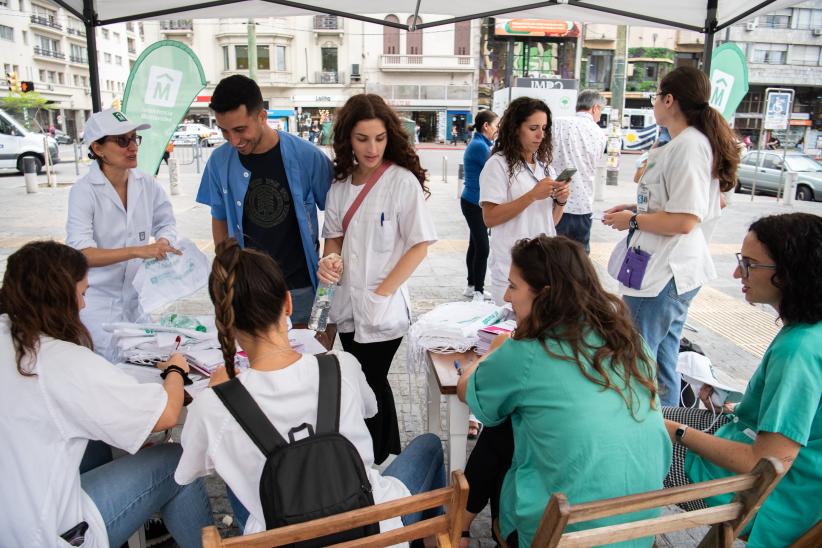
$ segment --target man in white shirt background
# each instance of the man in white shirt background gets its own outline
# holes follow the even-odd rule
[[[562,217],[556,228],[558,235],[564,235],[581,243],[585,247],[586,253],[590,251],[589,241],[592,222],[594,191],[594,183],[597,162],[605,150],[606,136],[602,129],[597,125],[606,102],[597,90],[583,90],[578,95],[576,107],[576,115],[572,117],[556,118],[553,122],[553,166],[558,174],[570,167],[577,170],[570,183],[570,196]]]

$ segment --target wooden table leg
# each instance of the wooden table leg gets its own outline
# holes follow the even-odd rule
[[[427,419],[428,427],[428,431],[435,434],[439,437],[442,437],[441,416],[441,405],[440,392],[437,380],[434,374],[430,371],[426,371],[426,375],[428,390],[428,415]]]

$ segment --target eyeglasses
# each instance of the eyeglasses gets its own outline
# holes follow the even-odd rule
[[[657,92],[657,93],[652,94],[649,99],[650,99],[651,106],[654,106],[658,99],[662,96],[668,95],[668,93],[661,92]]]
[[[116,143],[119,147],[124,148],[128,148],[132,141],[138,146],[140,146],[142,140],[142,136],[136,135],[130,137],[123,135],[117,136],[109,136],[108,139]]]
[[[777,265],[770,265],[755,263],[751,262],[749,259],[742,256],[741,253],[736,253],[736,258],[743,278],[748,278],[751,269],[762,269],[775,270]]]

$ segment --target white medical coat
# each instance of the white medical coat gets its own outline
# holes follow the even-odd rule
[[[173,246],[176,241],[176,224],[171,203],[166,193],[153,177],[135,169],[130,170],[127,189],[127,211],[117,193],[96,162],[93,162],[88,173],[77,180],[70,191],[69,200],[66,244],[79,250],[90,248],[115,249],[149,244],[151,239],[166,238]],[[140,321],[145,318],[132,282],[143,259],[133,259],[102,267],[94,267],[89,270],[89,287],[86,293],[86,307],[80,313],[81,319],[90,332],[97,352],[113,361],[116,357],[110,348],[111,334],[103,330],[103,324],[118,321]]]

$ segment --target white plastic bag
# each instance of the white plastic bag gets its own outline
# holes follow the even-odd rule
[[[165,260],[152,259],[143,261],[132,283],[134,288],[138,293],[140,305],[145,313],[150,313],[186,296],[190,295],[203,287],[207,284],[210,268],[208,259],[190,239],[184,239],[178,242],[177,248],[182,251],[182,255],[169,254]]]

